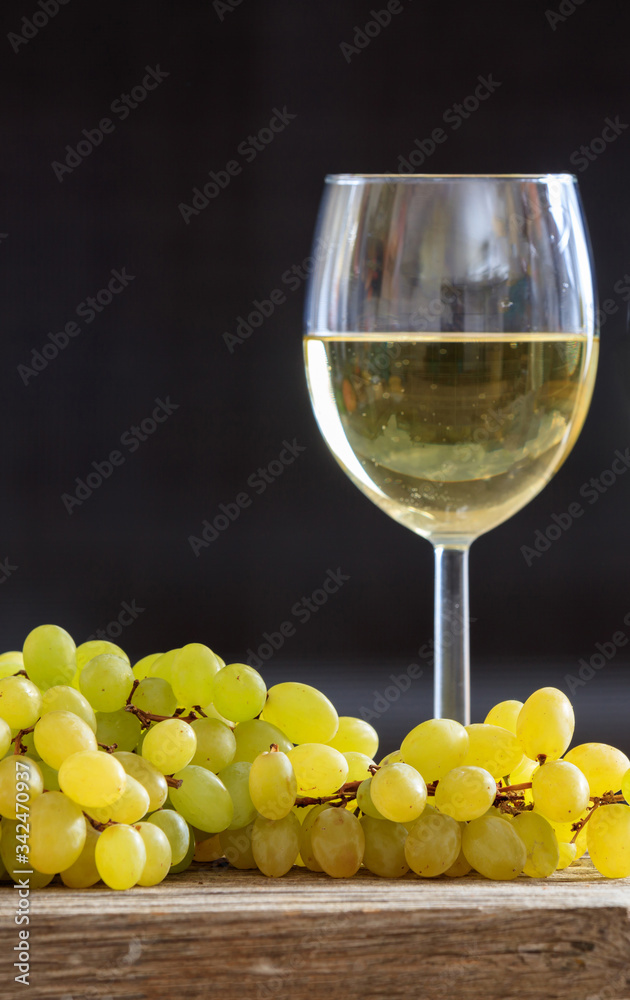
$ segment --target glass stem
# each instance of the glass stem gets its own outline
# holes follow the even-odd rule
[[[468,547],[455,547],[435,545],[435,559],[434,659],[434,717],[453,719],[465,725],[470,723],[469,629]]]

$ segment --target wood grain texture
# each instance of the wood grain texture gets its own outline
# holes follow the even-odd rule
[[[336,881],[298,869],[275,881],[258,874],[199,865],[157,887],[116,893],[101,886],[77,892],[55,884],[31,895],[31,974],[29,990],[13,981],[13,946],[17,941],[12,887],[0,888],[0,997],[57,1000],[219,1000],[387,1000],[416,998],[462,1000],[630,1000],[630,880],[605,880],[585,861],[546,880],[519,879],[511,883],[493,883],[473,875],[460,879],[423,880],[410,875],[398,881],[383,881],[364,871],[350,881]]]

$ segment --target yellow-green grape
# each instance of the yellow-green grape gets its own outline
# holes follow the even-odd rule
[[[486,717],[483,723],[503,728],[516,735],[517,720],[520,712],[523,706],[523,702],[516,700],[506,700],[497,704],[491,708]]]
[[[600,873],[609,878],[624,878],[630,876],[630,806],[624,803],[613,803],[595,809],[587,825],[587,835],[588,849],[592,862]]]
[[[127,774],[133,777],[141,783],[149,795],[149,808],[152,812],[162,807],[167,798],[168,788],[164,775],[145,759],[137,754],[117,750],[113,755],[121,763]]]
[[[251,797],[249,787],[249,777],[252,764],[243,761],[230,764],[218,772],[218,776],[229,792],[234,808],[233,818],[229,825],[228,829],[240,829],[252,823],[256,817],[256,810]]]
[[[475,724],[465,727],[469,737],[469,748],[463,763],[483,768],[498,779],[510,774],[521,762],[523,755],[521,744],[513,733],[506,729],[495,725],[483,724]]]
[[[342,753],[327,745],[319,743],[302,743],[290,750],[287,756],[292,766],[297,784],[297,792],[298,796],[319,797],[335,794],[346,781],[348,772],[348,763]]]
[[[509,779],[510,784],[520,784],[530,782],[533,774],[538,767],[538,762],[527,757],[523,756],[520,763],[510,772]],[[527,790],[523,793],[527,795]]]
[[[136,824],[149,813],[150,801],[148,793],[142,784],[130,775],[126,775],[126,786],[122,795],[110,808],[110,819],[115,822],[127,824]]]
[[[197,743],[195,732],[189,724],[179,719],[169,719],[157,723],[147,732],[142,744],[142,756],[164,774],[173,774],[189,764],[195,754]]]
[[[400,823],[412,821],[420,816],[426,805],[427,795],[426,784],[421,774],[409,764],[398,763],[382,766],[371,779],[370,793],[373,804],[386,819]]]
[[[379,761],[379,766],[381,766],[392,763],[406,763],[403,757],[401,749],[396,749],[398,750],[393,751],[387,755]]]
[[[554,831],[551,825],[543,816],[531,811],[525,811],[514,817],[512,825],[525,845],[527,853],[527,859],[523,869],[524,874],[533,878],[545,878],[552,874],[558,867],[560,856],[558,842]]]
[[[298,854],[301,827],[299,821],[293,812],[289,812],[286,816],[278,820],[272,820],[262,816],[258,816],[253,824],[251,836],[252,854],[257,867],[265,875],[271,877],[280,877],[286,874],[294,864]]]
[[[293,744],[282,731],[275,726],[261,719],[254,719],[237,725],[234,730],[236,746],[233,762],[242,761],[252,762],[261,753],[269,750],[272,744],[276,744],[280,750],[286,753],[293,748]]]
[[[294,682],[284,682],[270,687],[262,713],[262,719],[277,727],[295,744],[310,743],[327,743],[333,739],[337,731],[339,722],[336,710],[327,697],[317,689],[305,684]]]
[[[170,684],[161,678],[155,677],[146,677],[140,681],[131,698],[131,704],[145,712],[157,715],[172,716],[177,708],[177,700]]]
[[[616,792],[621,788],[624,775],[630,768],[630,759],[621,751],[610,745],[598,743],[586,743],[574,747],[566,753],[563,759],[577,766],[585,776],[589,784],[591,797],[601,797],[607,792]]]
[[[75,802],[86,808],[99,808],[111,806],[123,795],[127,782],[127,775],[121,763],[110,754],[99,751],[80,751],[69,756],[63,761],[59,769],[58,778],[61,791]]]
[[[405,844],[407,837],[407,830],[404,825],[385,820],[374,819],[368,816],[363,816],[360,822],[364,833],[365,841],[363,860],[363,865],[374,874],[386,878],[396,878],[405,874],[410,869],[405,857]]]
[[[254,808],[264,817],[274,820],[282,819],[293,809],[298,792],[298,784],[290,758],[282,751],[269,751],[259,755],[250,766],[249,777],[249,792]],[[247,825],[241,822],[239,826]]]
[[[573,764],[565,760],[555,760],[544,764],[532,774],[532,790],[535,809],[548,819],[558,822],[575,821],[589,804],[590,792],[588,781],[582,772]]]
[[[167,681],[172,687],[172,671],[176,656],[179,652],[179,648],[174,648],[162,654],[153,661],[148,670],[147,676],[159,677]]]
[[[134,829],[140,834],[144,844],[146,855],[146,860],[141,874],[137,881],[140,886],[152,886],[161,883],[168,873],[172,863],[172,853],[170,843],[164,831],[154,824],[147,822],[143,822],[135,825]]]
[[[2,834],[0,842],[0,858],[9,879],[19,885],[22,879],[28,879],[29,891],[46,886],[54,877],[54,873],[43,873],[34,869],[30,856],[28,837],[24,830],[24,823],[3,818],[2,823]]]
[[[34,867],[44,873],[57,873],[70,867],[79,858],[86,839],[86,821],[80,807],[63,793],[53,791],[40,795],[33,803],[30,809],[29,826],[30,859]]]
[[[69,711],[81,718],[89,725],[93,732],[96,732],[96,717],[94,711],[88,701],[78,690],[68,685],[57,685],[46,690],[42,695],[41,715],[57,710]]]
[[[220,843],[220,833],[200,841],[197,840],[193,860],[196,862],[211,862],[220,859],[225,855]]]
[[[105,746],[114,746],[118,750],[131,752],[137,747],[142,731],[141,724],[138,718],[124,709],[113,712],[96,712],[97,727],[96,731],[97,741]]]
[[[42,771],[35,761],[25,755],[11,755],[0,761],[0,815],[14,820],[18,814],[27,814],[34,800],[43,793],[44,781]]]
[[[559,854],[559,858],[557,870],[562,870],[568,867],[577,857],[577,848],[576,843],[570,842],[558,842]]]
[[[59,791],[60,789],[58,781],[58,771],[41,760],[37,762],[42,774],[44,783],[44,790],[49,791],[54,790]]]
[[[442,874],[454,864],[460,853],[462,836],[460,824],[449,816],[431,810],[417,820],[411,825],[405,845],[405,857],[408,865],[417,874],[424,877],[434,877]]]
[[[356,801],[358,806],[362,813],[372,818],[381,819],[386,818],[375,805],[372,799],[371,790],[372,779],[371,777],[364,780],[359,786],[357,790]]]
[[[343,753],[350,751],[361,753],[370,758],[374,758],[378,750],[379,740],[377,732],[367,721],[355,717],[339,716],[337,732],[332,740],[328,741],[329,745]]]
[[[323,803],[313,806],[300,808],[300,813],[306,812],[306,815],[301,819],[300,846],[299,851],[301,859],[305,867],[314,872],[323,872],[322,867],[316,859],[312,849],[311,834],[312,827],[319,814],[326,809],[332,808],[331,803]]]
[[[58,771],[65,758],[77,752],[86,750],[97,751],[97,742],[95,734],[85,721],[73,713],[66,711],[52,711],[41,717],[34,727],[34,741],[37,752],[41,758],[54,769]]]
[[[183,783],[178,789],[171,786],[169,796],[172,804],[188,823],[201,830],[213,833],[221,832],[229,826],[233,818],[234,808],[230,795],[224,784],[215,774],[204,768],[194,765],[189,765],[175,773],[174,777]]]
[[[67,631],[57,625],[41,625],[32,630],[26,638],[23,649],[24,667],[29,677],[42,691],[57,685],[70,685],[77,669],[76,658],[76,647],[74,641]]]
[[[516,734],[527,757],[535,760],[543,754],[550,761],[558,760],[566,751],[571,741],[575,725],[574,712],[570,701],[562,691],[553,687],[547,687],[536,690],[526,701],[518,716]]]
[[[189,844],[184,858],[178,864],[172,864],[169,874],[176,874],[187,870],[191,865],[194,858],[194,854],[196,845],[196,841],[191,829],[189,827]]]
[[[89,640],[79,645],[76,649],[76,668],[80,673],[86,664],[95,657],[104,654],[111,654],[121,658],[129,664],[129,658],[123,649],[113,642],[106,640]]]
[[[253,822],[240,829],[228,829],[219,833],[219,840],[223,855],[233,867],[240,870],[255,869],[257,866],[253,855],[251,837],[252,839]]]
[[[6,651],[0,655],[0,678],[13,675],[19,671],[24,669],[23,656],[22,651]]]
[[[621,786],[621,790],[626,803],[630,803],[630,768],[624,774],[622,778]]]
[[[348,773],[345,782],[362,781],[371,776],[372,772],[368,769],[375,764],[373,759],[361,752],[357,751],[344,751],[343,754],[348,764]]]
[[[72,865],[59,874],[66,887],[77,889],[90,887],[100,881],[100,876],[96,866],[95,855],[96,844],[100,835],[90,822],[86,822],[86,839],[80,855]]]
[[[522,872],[527,860],[527,850],[523,841],[513,827],[513,823],[507,822],[494,816],[484,816],[467,824],[462,834],[462,847],[467,860],[475,870],[485,877],[494,880],[509,880],[517,878]]]
[[[88,700],[96,712],[102,712],[111,713],[123,708],[130,693],[135,679],[128,662],[120,657],[109,653],[105,653],[93,658],[87,663],[81,672],[79,680],[80,691]]]
[[[42,703],[42,695],[35,683],[23,676],[11,676],[0,679],[0,717],[13,729],[24,729],[33,726],[40,715]]]
[[[177,865],[184,860],[188,851],[191,839],[189,826],[185,819],[179,813],[172,809],[162,809],[155,812],[148,817],[147,821],[156,825],[165,833],[171,847],[172,859],[172,866]]]
[[[438,780],[451,770],[463,763],[469,748],[469,737],[464,726],[454,720],[442,719],[432,719],[418,725],[405,737],[401,746],[404,761],[418,770],[426,782]]]
[[[472,869],[472,867],[466,858],[462,849],[460,849],[459,855],[453,864],[449,868],[445,870],[443,874],[450,877],[461,877],[469,873]]]
[[[201,707],[202,713],[204,717],[216,719],[222,722],[232,729],[234,730],[236,724],[232,721],[226,718],[219,712],[217,710],[212,703],[209,703]],[[256,722],[260,720],[252,720]]]
[[[95,846],[95,861],[100,877],[110,889],[125,890],[137,884],[143,873],[147,858],[145,843],[140,833],[134,828],[125,824],[118,824],[105,828]]]
[[[320,813],[314,821],[310,831],[312,852],[325,873],[334,878],[343,878],[352,877],[358,870],[362,863],[365,847],[365,836],[363,828],[356,816],[344,809],[338,808],[331,808]]]
[[[259,673],[253,668],[241,663],[235,663],[225,666],[213,676],[212,694],[210,699],[220,714],[234,722],[246,722],[259,715],[265,704],[267,693],[265,682]]]
[[[207,768],[216,773],[229,765],[234,759],[236,748],[236,738],[231,728],[217,719],[209,718],[202,718],[192,721],[191,726],[195,733],[197,741],[196,751],[190,763]]]
[[[203,706],[213,700],[213,678],[221,668],[218,659],[210,648],[200,643],[190,643],[178,650],[174,658],[171,673],[171,685],[179,704],[188,707],[195,705]]]
[[[448,772],[439,782],[435,791],[434,804],[438,810],[460,822],[474,820],[485,814],[492,805],[497,793],[497,782],[490,772],[481,767],[467,765],[463,765]]]
[[[12,733],[11,728],[7,722],[2,718],[0,716],[0,758],[4,757],[8,752],[11,746],[12,740]]]
[[[152,666],[163,654],[162,652],[149,654],[135,663],[132,669],[135,677],[137,680],[141,681],[151,675],[150,672]]]

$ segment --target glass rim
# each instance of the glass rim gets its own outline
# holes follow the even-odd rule
[[[394,180],[398,182],[419,181],[433,182],[463,180],[499,180],[536,181],[543,182],[552,180],[557,181],[568,181],[576,183],[577,177],[573,174],[564,172],[560,173],[514,174],[508,173],[486,174],[407,174],[385,173],[350,173],[326,174],[325,183],[348,184],[359,184],[365,182]]]

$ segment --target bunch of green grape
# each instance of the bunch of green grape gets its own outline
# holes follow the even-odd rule
[[[421,723],[405,736],[399,749],[377,763],[378,735],[368,721],[339,715],[324,693],[298,681],[277,684],[268,689],[260,673],[244,663],[227,664],[206,645],[197,643],[145,657],[133,666],[120,646],[100,639],[79,645],[59,626],[43,625],[28,634],[22,651],[0,654],[0,880],[20,880],[27,872],[31,889],[43,887],[57,877],[69,888],[85,888],[102,881],[113,890],[152,885],[197,863],[256,870],[271,878],[283,876],[295,865],[336,878],[352,877],[360,869],[384,878],[481,875],[494,880],[548,877],[589,853],[596,870],[610,878],[630,877],[630,759],[621,751],[601,742],[570,747],[575,719],[568,697],[553,687],[536,690],[525,702],[505,701],[491,708],[484,722],[465,727],[452,720],[432,719]]]

